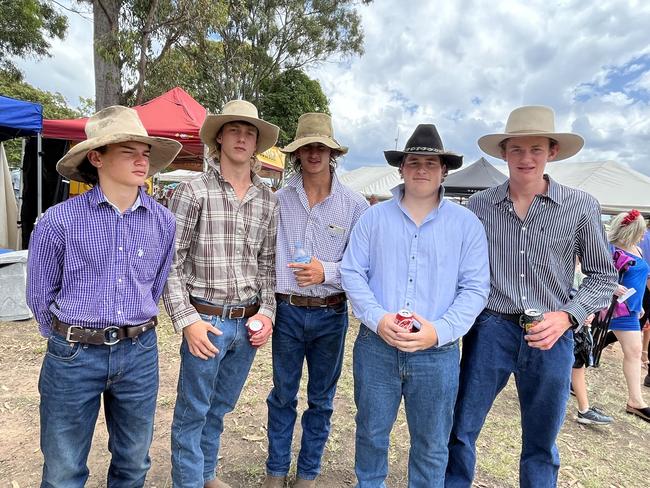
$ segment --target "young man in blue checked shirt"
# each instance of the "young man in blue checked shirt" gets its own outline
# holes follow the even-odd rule
[[[100,111],[88,119],[86,126],[87,139],[73,147],[57,164],[57,171],[66,178],[95,185],[90,191],[50,208],[37,223],[30,241],[27,298],[43,336],[49,339],[39,381],[41,434],[41,448],[44,458],[42,487],[83,487],[88,477],[87,459],[102,398],[109,435],[108,447],[112,455],[106,485],[117,488],[143,487],[150,464],[148,452],[152,440],[158,383],[158,357],[155,327],[159,301],[173,256],[175,224],[172,214],[146,194],[143,188],[146,178],[166,167],[180,151],[181,144],[170,139],[149,137],[136,112],[130,108],[115,106]]]
[[[224,416],[234,409],[254,359],[256,348],[265,344],[270,336],[275,315],[275,255],[277,198],[253,171],[257,162],[254,155],[272,147],[277,140],[279,128],[259,118],[255,105],[241,99],[226,103],[220,114],[207,116],[200,131],[201,140],[209,147],[209,170],[196,179],[178,185],[168,205],[177,218],[176,252],[164,296],[164,303],[176,330],[182,332],[181,363],[171,437],[173,486],[187,488],[227,488],[228,484],[216,477],[217,463]],[[248,339],[247,322],[261,320],[263,328]]]
[[[320,472],[322,455],[328,438],[336,385],[341,372],[345,337],[348,326],[346,297],[341,287],[339,265],[353,227],[368,205],[363,197],[340,183],[334,171],[337,157],[348,151],[333,138],[331,117],[327,114],[307,113],[299,118],[295,140],[282,150],[288,154],[296,172],[277,194],[280,207],[276,259],[277,317],[272,340],[274,386],[268,398],[268,435],[269,445],[264,488],[283,488],[291,462],[291,445],[297,413],[297,397],[305,358],[309,375],[307,390],[308,409],[302,414],[302,440],[297,462],[297,479],[294,488],[307,488],[315,486],[315,480]],[[311,258],[309,263],[292,263],[296,243],[300,243]]]
[[[511,111],[504,133],[482,136],[478,142],[481,149],[491,156],[504,159],[508,163],[509,179],[502,185],[479,192],[470,198],[468,206],[481,220],[487,234],[491,273],[491,288],[487,306],[463,341],[460,384],[451,438],[445,486],[449,488],[471,488],[476,460],[476,440],[494,400],[507,383],[511,374],[515,376],[521,413],[522,447],[520,462],[520,486],[526,488],[550,488],[556,486],[560,462],[556,439],[564,419],[574,358],[573,329],[584,322],[589,313],[604,307],[609,303],[618,281],[601,222],[599,203],[589,194],[559,184],[543,173],[548,162],[566,159],[579,152],[585,142],[578,134],[555,132],[554,111],[544,106],[524,106]],[[522,316],[528,308],[543,312],[544,319],[526,331],[522,327]],[[576,257],[580,260],[585,277],[574,296],[572,290]]]
[[[465,334],[485,305],[489,290],[489,270],[485,232],[479,220],[470,211],[444,198],[443,180],[449,169],[458,169],[462,163],[462,157],[444,149],[435,125],[423,124],[418,126],[402,151],[384,151],[388,163],[399,168],[405,182],[392,190],[394,197],[390,200],[373,206],[360,218],[353,232],[341,266],[343,286],[362,325],[354,346],[353,365],[356,414],[355,470],[359,488],[384,487],[388,469],[389,436],[403,397],[411,441],[409,454],[408,483],[409,488],[443,487],[448,452],[447,447],[458,383],[459,365],[459,338]],[[410,333],[396,324],[396,312],[405,308],[410,310],[421,328]]]

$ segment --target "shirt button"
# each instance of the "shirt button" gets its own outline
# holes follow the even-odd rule
[[[413,280],[414,279],[409,279],[409,282],[412,282]]]
[[[119,247],[118,248],[119,251],[123,251],[123,247],[121,246]]]
[[[523,278],[526,276],[524,274],[520,274],[520,277]]]
[[[415,259],[415,256],[412,256],[411,259]]]
[[[415,233],[414,238],[417,238],[419,236],[416,234]]]
[[[121,311],[117,311],[117,313],[119,316],[122,312]]]
[[[521,229],[522,231],[526,231],[526,227],[522,227]]]
[[[117,281],[119,282],[117,283],[119,283],[123,282],[122,281],[121,277],[120,279],[119,277]]]
[[[522,298],[521,296],[522,300],[526,300],[526,296],[522,296]]]
[[[524,250],[520,250],[520,254],[524,254],[526,252]]]
[[[508,211],[511,212],[514,210],[511,208],[509,208]]]

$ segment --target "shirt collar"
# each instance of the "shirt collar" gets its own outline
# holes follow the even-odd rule
[[[398,207],[404,212],[406,212],[402,206],[401,202],[404,194],[404,183],[401,183],[390,190],[393,196],[393,200]],[[445,189],[443,185],[441,185],[439,191],[439,203],[437,207],[426,217],[423,223],[427,221],[440,210],[443,206],[447,204],[446,200],[444,199]]]
[[[301,173],[293,174],[285,184],[286,187],[292,187],[296,189],[301,188],[304,190],[302,175]],[[330,194],[331,195],[339,193],[343,190],[343,186],[340,182],[335,172],[330,174],[332,175]]]
[[[98,207],[100,204],[105,203],[109,205],[120,213],[116,206],[106,198],[99,185],[95,185],[92,189],[87,192],[91,204]],[[151,203],[146,197],[146,193],[143,187],[138,187],[138,194],[135,201],[130,209],[131,213],[141,206],[151,211]]]
[[[213,171],[214,169],[218,181],[223,184],[226,180],[223,177],[221,173],[220,165],[219,161],[213,158],[207,158],[208,165]],[[261,179],[258,175],[251,171],[251,183],[260,190],[265,185]]]
[[[562,204],[563,198],[561,185],[560,185],[547,174],[543,176],[548,182],[548,187],[547,192],[544,196],[558,204]],[[509,198],[509,179],[497,187],[492,197],[492,203],[496,204],[500,203]]]

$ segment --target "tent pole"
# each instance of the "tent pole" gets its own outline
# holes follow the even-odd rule
[[[41,218],[42,212],[42,191],[43,193],[42,184],[43,173],[42,160],[42,137],[40,132],[37,135],[37,220]]]

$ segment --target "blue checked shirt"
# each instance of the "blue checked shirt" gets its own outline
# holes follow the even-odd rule
[[[318,297],[323,297],[342,292],[339,269],[340,261],[346,248],[353,226],[369,205],[363,196],[340,183],[335,173],[332,176],[331,191],[329,196],[311,209],[303,185],[302,175],[296,174],[289,179],[285,186],[276,193],[280,207],[277,242],[276,261],[276,289],[278,293]],[[295,279],[293,271],[286,265],[291,262],[297,240],[302,243],[308,254],[318,259],[323,265],[325,276],[325,283],[300,288]]]
[[[30,239],[28,263],[27,301],[39,325],[39,332],[47,338],[51,333],[53,315],[65,323],[89,327],[103,328],[112,325],[133,325],[145,322],[158,314],[158,302],[162,294],[173,256],[175,227],[174,217],[167,209],[157,203],[141,189],[136,204],[121,215],[106,198],[98,185],[87,192],[48,209],[37,224]]]
[[[438,335],[438,347],[454,341],[466,333],[486,304],[490,287],[490,277],[486,235],[479,219],[468,210],[459,205],[444,199],[442,190],[440,203],[418,227],[402,205],[403,183],[392,190],[394,197],[390,200],[373,206],[361,217],[354,230],[341,264],[341,273],[343,286],[352,304],[354,314],[369,328],[375,332],[382,317],[388,313],[395,313],[403,308],[416,312],[434,324]]]

